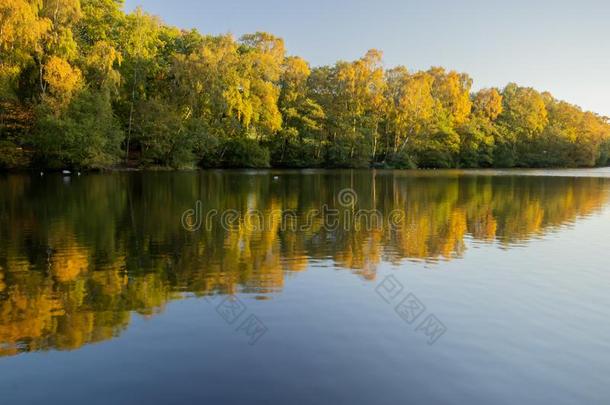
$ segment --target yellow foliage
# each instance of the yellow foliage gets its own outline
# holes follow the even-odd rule
[[[472,84],[472,80],[465,74],[460,74],[454,71],[447,72],[442,68],[432,68],[429,72],[434,78],[432,93],[448,113],[453,120],[455,126],[459,126],[466,122],[471,113],[472,103],[470,99],[470,91]]]
[[[57,217],[48,219],[53,225],[28,225],[27,236],[16,231],[10,234],[10,241],[0,239],[0,356],[16,355],[20,352],[53,349],[70,350],[115,336],[128,325],[131,311],[151,315],[159,312],[167,302],[178,298],[176,291],[206,295],[214,292],[235,293],[244,289],[263,294],[280,290],[284,285],[287,273],[307,269],[311,259],[329,259],[367,280],[375,279],[378,264],[383,260],[398,263],[408,259],[428,260],[451,259],[465,253],[467,235],[473,239],[508,244],[520,242],[597,210],[608,201],[608,188],[596,179],[565,180],[553,187],[539,179],[525,178],[510,186],[506,181],[486,182],[469,176],[433,181],[421,181],[392,174],[392,181],[376,189],[371,207],[404,210],[404,219],[390,229],[384,221],[371,229],[354,220],[348,229],[342,211],[339,227],[333,230],[323,229],[321,217],[314,217],[309,231],[297,231],[286,225],[281,213],[289,209],[300,210],[299,221],[337,187],[335,180],[327,181],[322,177],[310,188],[289,187],[273,198],[252,189],[254,182],[242,189],[232,183],[229,189],[214,186],[214,190],[224,190],[215,202],[220,210],[238,206],[266,214],[262,222],[242,220],[229,229],[218,227],[200,231],[204,236],[189,243],[165,245],[157,242],[170,240],[179,230],[157,225],[167,219],[160,214],[169,211],[165,199],[153,198],[147,212],[157,212],[155,225],[142,237],[147,241],[136,247],[124,242],[132,236],[130,227],[120,226],[124,209],[104,211],[104,221],[95,223],[97,233],[75,232],[73,219],[58,222]],[[23,241],[31,236],[53,247],[53,251],[37,260],[29,259],[27,245]],[[19,212],[1,219],[3,229],[21,229],[31,220],[30,213]],[[10,186],[10,180],[0,181],[0,188],[9,192],[9,200],[29,194],[34,185]],[[89,200],[87,206],[93,217],[102,215]],[[104,189],[104,195],[121,194],[120,189]],[[135,261],[137,257],[146,257],[143,268]],[[102,198],[94,198],[98,203],[108,208]],[[66,209],[61,219],[72,218]],[[360,193],[362,205],[366,203],[365,193]],[[134,199],[134,207],[142,202]]]
[[[74,280],[81,274],[86,272],[89,265],[89,261],[87,252],[81,249],[69,249],[59,254],[53,256],[51,262],[52,266],[51,268],[53,273],[60,282],[69,282]]]
[[[0,3],[0,52],[14,51],[20,48],[32,48],[41,37],[50,27],[50,20],[38,17],[36,8],[30,2],[23,0],[3,0]]]
[[[56,56],[52,56],[45,65],[44,70],[44,79],[48,86],[49,93],[60,100],[69,100],[74,92],[80,88],[82,84],[82,75],[79,69],[71,66],[68,62]]]
[[[476,93],[474,97],[474,107],[475,113],[479,114],[491,120],[495,120],[503,111],[502,102],[502,96],[497,89],[483,89]]]

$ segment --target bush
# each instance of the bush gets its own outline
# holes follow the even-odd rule
[[[388,168],[397,169],[415,169],[417,166],[414,161],[411,155],[405,151],[404,151],[389,155],[386,161],[384,166]]]
[[[134,141],[139,142],[141,149],[141,161],[146,165],[159,165],[177,168],[192,167],[195,160],[193,150],[195,143],[195,138],[185,123],[180,112],[171,106],[157,100],[148,100],[140,105],[140,119],[141,125],[139,130],[140,134]]]
[[[316,156],[316,146],[309,140],[292,139],[283,137],[278,137],[267,144],[271,152],[271,161],[273,166],[278,167],[286,167],[307,168],[320,166],[321,162]]]
[[[28,154],[21,148],[9,141],[0,141],[0,170],[19,169],[24,169],[28,167],[30,163],[30,159]]]
[[[426,148],[426,149],[419,151],[417,155],[417,166],[420,168],[434,168],[443,169],[455,167],[452,154],[439,148]]]
[[[610,141],[605,141],[600,147],[600,154],[598,159],[596,163],[597,166],[610,166]]]
[[[247,138],[235,138],[224,141],[220,148],[220,155],[216,158],[214,163],[219,162],[223,167],[234,168],[266,168],[270,167],[270,154],[268,150],[260,145],[256,140]]]
[[[367,149],[365,144],[356,142],[353,143],[349,141],[337,141],[329,145],[326,156],[326,165],[330,167],[349,168],[361,168],[370,167],[370,156],[367,155]]]
[[[113,114],[109,95],[105,93],[98,93],[87,91],[83,91],[76,96],[65,110],[57,114],[52,111],[48,105],[42,105],[38,111],[39,119],[32,143],[35,150],[37,163],[50,168],[72,167],[77,168],[102,168],[107,167],[117,162],[120,156],[120,150],[123,134],[116,119]]]

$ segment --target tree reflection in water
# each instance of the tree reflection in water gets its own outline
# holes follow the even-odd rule
[[[129,325],[132,312],[147,316],[160,312],[168,301],[182,298],[185,292],[201,295],[243,292],[270,296],[283,288],[286,273],[305,271],[313,260],[332,260],[337,267],[344,268],[368,280],[375,279],[377,265],[383,261],[398,264],[405,260],[448,261],[467,254],[467,236],[481,243],[495,243],[506,249],[598,212],[608,200],[609,182],[602,178],[465,175],[455,171],[432,174],[383,171],[328,171],[282,172],[276,180],[272,172],[208,171],[191,173],[143,173],[90,175],[64,182],[61,177],[47,176],[43,178],[11,175],[0,179],[0,356],[48,349],[69,350],[116,336]],[[349,187],[358,194],[358,208],[378,210],[385,215],[399,208],[405,216],[398,226],[340,226],[326,230],[322,218],[316,218],[306,230],[284,225],[282,211],[291,210],[303,221],[324,205],[342,210],[348,209],[337,201],[338,192]],[[240,222],[225,230],[218,221],[195,232],[186,232],[181,223],[181,214],[191,207],[201,199],[204,211],[232,209],[242,213],[254,209],[268,215],[265,227],[252,227]]]

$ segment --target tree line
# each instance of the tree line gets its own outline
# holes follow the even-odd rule
[[[180,30],[139,9],[125,14],[122,0],[3,0],[0,6],[0,169],[31,167],[99,169],[121,166],[140,167],[380,167],[403,168],[501,167],[590,167],[610,164],[610,119],[554,98],[551,94],[511,83],[502,89],[492,88],[473,91],[471,78],[466,74],[434,67],[426,71],[409,71],[406,67],[383,68],[381,51],[371,50],[358,60],[313,68],[299,56],[288,56],[282,39],[262,31],[235,39],[232,35],[206,36],[194,30]]]

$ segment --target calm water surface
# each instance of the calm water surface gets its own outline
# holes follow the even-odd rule
[[[610,170],[583,171],[461,172],[326,171],[210,171],[187,173],[121,173],[75,177],[11,175],[0,176],[0,399],[2,404],[39,403],[305,403],[394,404],[412,401],[455,404],[472,403],[608,403],[610,399]]]

